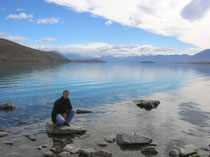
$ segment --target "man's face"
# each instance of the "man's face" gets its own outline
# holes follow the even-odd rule
[[[64,99],[68,99],[69,93],[70,92],[65,92],[64,91],[63,96]]]

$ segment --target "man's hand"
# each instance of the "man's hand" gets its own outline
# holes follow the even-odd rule
[[[53,123],[53,127],[56,127],[56,123]]]
[[[64,113],[63,116],[65,120],[67,116],[67,113]]]

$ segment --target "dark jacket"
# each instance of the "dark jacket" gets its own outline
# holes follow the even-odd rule
[[[67,113],[67,114],[71,112],[72,108],[72,105],[69,98],[68,99],[64,99],[63,96],[62,97],[55,101],[53,109],[51,113],[51,115],[53,123],[56,123],[56,115],[58,114],[62,114]]]

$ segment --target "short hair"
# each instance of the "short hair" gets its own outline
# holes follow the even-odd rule
[[[63,94],[66,92],[70,93],[69,90],[65,90],[64,89]]]

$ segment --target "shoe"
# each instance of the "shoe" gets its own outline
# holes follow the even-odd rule
[[[67,123],[65,121],[63,125],[66,126],[71,126]]]

